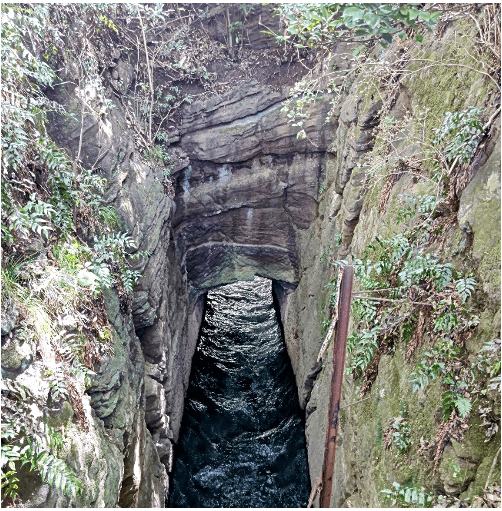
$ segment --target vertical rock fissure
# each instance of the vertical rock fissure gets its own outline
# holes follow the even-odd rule
[[[269,280],[257,277],[252,282],[239,282],[208,292],[207,306],[193,363],[179,443],[176,450],[170,505],[176,507],[299,507],[306,505],[310,489],[303,422],[301,417],[295,381],[272,296],[272,286]]]

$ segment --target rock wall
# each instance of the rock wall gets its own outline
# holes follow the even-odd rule
[[[339,110],[333,144],[328,148],[335,160],[324,175],[326,191],[321,195],[317,215],[310,227],[299,235],[300,276],[297,288],[284,298],[281,310],[287,344],[297,378],[300,394],[306,401],[306,430],[311,481],[315,482],[322,472],[332,362],[326,363],[315,381],[310,399],[306,400],[304,384],[314,364],[326,331],[323,321],[329,316],[327,284],[333,276],[333,269],[328,260],[362,258],[365,248],[377,236],[385,240],[400,231],[395,218],[404,194],[415,196],[428,188],[412,172],[402,172],[393,180],[384,178],[393,169],[384,161],[383,179],[367,182],[367,168],[374,162],[382,162],[382,136],[374,128],[380,124],[379,111],[382,105],[379,95],[356,79]],[[391,353],[382,355],[376,368],[378,375],[365,401],[341,411],[331,507],[379,507],[383,505],[381,489],[392,488],[393,481],[413,480],[443,494],[474,500],[481,494],[493,461],[498,472],[501,460],[494,460],[500,443],[500,432],[488,440],[478,413],[472,412],[468,430],[462,442],[451,439],[446,446],[437,470],[433,470],[434,460],[416,453],[424,441],[433,441],[441,419],[441,391],[437,380],[424,394],[412,394],[408,379],[416,364],[430,346],[426,343],[409,362],[405,362],[406,346],[402,340]],[[480,323],[467,344],[467,359],[473,361],[485,342],[500,337],[500,124],[496,121],[471,164],[463,169],[467,186],[459,191],[458,210],[445,235],[446,244],[441,249],[437,243],[428,249],[467,274],[473,272],[479,284],[474,304],[481,312]],[[478,73],[464,70],[459,83],[456,70],[449,75],[459,88],[438,88],[439,79],[444,83],[445,69],[427,71],[402,81],[386,115],[397,122],[405,120],[405,131],[411,142],[419,127],[409,114],[433,104],[437,120],[447,111],[459,111],[468,106],[480,106],[491,116],[498,108],[498,92],[486,93],[487,84]],[[403,407],[407,409],[413,442],[408,455],[400,455],[385,449],[382,443],[382,432],[392,418],[402,414]],[[429,58],[437,58],[466,28],[448,27],[440,41],[423,41]],[[342,407],[361,399],[360,382],[347,375],[343,383]],[[403,160],[417,154],[417,145],[406,141],[406,134],[396,151]],[[492,390],[488,397],[496,417],[500,417],[500,395]],[[456,476],[452,467],[461,467],[462,479]],[[325,360],[331,361],[332,351],[329,347]],[[353,320],[351,331],[359,327]]]
[[[356,80],[328,122],[324,122],[331,108],[329,96],[313,105],[305,129],[307,137],[299,140],[281,108],[287,95],[287,84],[278,89],[258,80],[238,83],[231,91],[195,102],[184,109],[169,149],[176,161],[174,204],[162,195],[158,175],[131,160],[135,174],[125,173],[115,196],[111,186],[110,197],[120,209],[127,228],[140,238],[140,248],[152,251],[143,279],[134,293],[133,316],[145,359],[145,421],[160,459],[169,471],[172,465],[172,442],[177,440],[183,409],[183,402],[202,313],[203,294],[210,288],[259,275],[275,280],[287,345],[297,381],[301,403],[306,409],[306,430],[311,481],[315,482],[321,473],[330,377],[329,364],[319,373],[310,396],[304,387],[325,334],[323,323],[328,314],[326,283],[333,277],[329,259],[359,257],[375,235],[391,237],[397,230],[395,219],[401,195],[423,193],[423,184],[405,171],[390,184],[383,178],[368,188],[366,162],[380,159],[383,150],[379,136],[383,98],[377,89],[370,89],[361,78]],[[338,450],[331,505],[381,506],[380,490],[403,478],[403,461],[381,447],[381,431],[391,417],[399,415],[400,396],[410,396],[408,378],[415,364],[404,362],[404,346],[399,346],[393,356],[383,355],[378,366],[378,374],[368,400],[341,413],[341,440]],[[499,336],[498,313],[498,238],[489,236],[499,216],[495,210],[500,196],[497,149],[499,130],[495,128],[469,169],[468,184],[461,193],[456,223],[450,226],[443,256],[465,271],[474,267],[486,310],[468,350],[474,357],[485,340]],[[493,457],[493,445],[500,442],[499,436],[486,445],[475,418],[463,443],[449,443],[437,472],[433,475],[430,461],[413,455],[421,443],[415,438],[408,471],[410,476],[446,493],[470,495],[481,486]],[[431,73],[403,80],[386,114],[397,122],[407,121],[406,130],[412,134],[417,127],[409,114],[433,101],[439,116],[449,109],[460,110],[468,105],[481,106],[491,114],[495,107],[478,89],[485,86],[477,73],[466,73],[456,95],[444,95],[435,86],[438,76]],[[435,408],[439,399],[439,386],[418,399],[405,400],[413,427],[425,440],[432,440],[439,421]],[[358,401],[360,390],[356,381],[345,378],[343,403]],[[456,28],[449,28],[440,42],[425,42],[433,56],[456,37]],[[466,469],[468,475],[459,486],[448,467],[453,463]],[[403,159],[416,154],[415,145],[404,143],[398,148]],[[141,493],[132,482],[124,485],[123,500]],[[382,210],[381,197],[386,193],[386,205]],[[336,57],[342,62],[345,46]]]
[[[311,395],[304,387],[325,334],[324,322],[329,313],[327,284],[333,275],[329,259],[358,258],[377,233],[384,238],[397,232],[395,216],[400,194],[422,192],[422,184],[406,171],[388,185],[384,178],[368,187],[366,162],[381,158],[379,135],[384,98],[378,88],[369,88],[360,76],[351,85],[334,112],[328,95],[311,105],[304,127],[306,138],[298,138],[282,108],[298,73],[287,74],[282,67],[292,65],[286,61],[279,63],[279,86],[266,74],[250,79],[238,72],[238,61],[228,71],[228,77],[236,77],[234,86],[183,108],[166,146],[173,159],[174,199],[166,193],[161,169],[147,162],[141,155],[119,100],[104,120],[84,115],[82,161],[96,163],[108,182],[107,201],[117,208],[123,227],[138,241],[131,251],[148,251],[151,255],[137,263],[144,276],[136,286],[129,312],[112,292],[105,298],[114,330],[114,353],[97,368],[86,405],[93,422],[85,435],[62,412],[61,419],[74,433],[68,455],[84,479],[84,494],[71,505],[106,507],[163,507],[168,489],[168,473],[172,469],[173,445],[178,439],[191,364],[202,316],[204,293],[210,288],[259,275],[273,279],[288,348],[305,414],[311,482],[321,475],[330,375],[329,363],[316,378]],[[406,471],[441,491],[474,492],[485,480],[501,433],[487,444],[477,430],[480,420],[474,418],[465,442],[449,444],[437,473],[432,475],[430,461],[397,459],[380,445],[382,425],[399,412],[400,397],[409,395],[408,377],[414,365],[405,363],[402,345],[393,356],[383,354],[378,365],[378,375],[367,401],[343,411],[331,505],[380,506],[380,490],[389,486]],[[444,254],[460,269],[474,268],[484,310],[478,329],[467,347],[473,358],[484,341],[500,335],[499,298],[500,226],[500,129],[493,128],[466,176],[467,186],[461,191],[456,224],[450,224]],[[452,70],[448,78],[459,87],[455,90],[438,89],[437,83],[444,80],[445,69],[435,70],[402,81],[385,115],[399,121],[409,120],[405,130],[412,134],[418,127],[408,113],[432,104],[438,117],[449,109],[459,110],[468,105],[481,106],[492,114],[496,95],[475,72]],[[411,453],[415,456],[421,435],[430,440],[437,423],[438,386],[422,397],[406,401],[414,430],[418,431]],[[51,113],[51,137],[77,155],[81,130],[80,122]],[[132,67],[119,59],[110,70],[110,82],[115,95],[126,94],[134,79]],[[61,506],[70,504],[43,484],[33,494],[23,496],[31,506]],[[70,84],[48,91],[49,97],[80,117],[80,106]],[[261,7],[250,22],[249,43],[257,50],[271,44],[259,35]],[[456,38],[455,28],[449,27],[438,42],[424,42],[433,57]],[[357,402],[360,390],[351,378],[345,377],[343,403]],[[469,474],[459,486],[448,470],[450,461],[465,466]],[[333,58],[340,69],[347,69],[347,45],[338,45]],[[212,17],[206,27],[216,40],[223,38]],[[400,149],[403,159],[414,154],[413,144],[402,143]],[[386,206],[381,208],[381,196],[386,194]]]
[[[380,490],[392,487],[392,481],[403,481],[411,477],[441,492],[470,497],[484,486],[500,440],[499,434],[488,444],[478,416],[472,417],[469,432],[461,444],[453,440],[447,447],[437,473],[433,477],[431,460],[418,458],[415,453],[422,440],[433,440],[442,415],[437,409],[441,402],[441,392],[437,385],[421,396],[411,394],[410,375],[423,353],[430,347],[427,343],[409,363],[405,362],[406,347],[403,342],[392,354],[382,356],[378,365],[378,375],[367,400],[342,411],[331,507],[379,507],[383,505]],[[462,268],[468,255],[482,286],[478,300],[483,304],[481,322],[467,346],[469,358],[474,360],[485,342],[498,337],[500,330],[500,308],[498,264],[498,236],[492,237],[498,230],[498,216],[500,198],[499,163],[500,141],[492,140],[491,155],[462,194],[457,224],[449,235],[448,254],[456,253],[455,266]],[[315,362],[325,331],[322,322],[328,316],[326,311],[327,293],[325,286],[332,276],[332,269],[321,257],[332,248],[337,235],[348,226],[346,220],[353,213],[347,206],[348,193],[343,199],[339,214],[330,218],[330,200],[327,196],[319,208],[325,220],[318,219],[302,239],[302,259],[306,267],[296,290],[287,297],[281,311],[288,347],[297,372],[300,396],[304,395],[304,384]],[[316,481],[322,470],[331,374],[330,363],[333,351],[329,348],[325,357],[327,362],[315,382],[311,396],[306,405],[306,429],[311,480]],[[358,257],[373,233],[395,233],[391,215],[379,216],[378,211],[378,191],[373,197],[367,197],[362,201],[362,208],[348,253]],[[391,454],[382,445],[382,430],[391,418],[402,414],[401,406],[405,406],[412,426],[414,445],[408,458]],[[359,401],[361,387],[349,376],[344,376],[342,406]],[[400,193],[412,193],[417,184],[404,176],[393,188],[391,198],[395,207]],[[473,229],[473,245],[465,251],[466,210],[470,218],[476,218],[477,229]],[[468,469],[468,477],[462,482],[456,479],[451,468],[453,464]],[[499,393],[493,392],[490,397],[495,415],[500,414]],[[335,253],[335,257],[346,258],[347,249],[342,246]],[[498,129],[494,134],[495,140],[499,137]],[[334,184],[330,192],[336,196]],[[354,321],[350,329],[358,329]],[[474,193],[479,199],[472,201]]]
[[[196,132],[188,132],[181,136],[180,145],[190,159],[190,165],[176,174],[176,210],[173,223],[177,254],[186,268],[188,279],[195,295],[220,284],[250,277],[258,272],[262,276],[292,283],[298,280],[297,232],[307,227],[317,214],[317,199],[319,184],[332,155],[325,150],[329,141],[325,136],[329,129],[323,129],[328,103],[316,112],[308,124],[307,133],[312,135],[313,141],[297,141],[295,129],[288,124],[286,115],[281,112],[281,103],[260,111],[263,102],[255,100],[257,96],[267,98],[271,93],[267,86],[255,84],[251,87],[244,86],[233,93],[219,97],[219,104],[214,97],[209,102],[195,103],[190,107],[205,111],[209,107],[213,113],[202,128],[199,122]],[[246,118],[213,126],[214,120],[228,116],[230,98],[234,95],[241,97],[239,107],[233,113],[235,118],[242,112],[251,113]]]
[[[281,94],[255,82],[237,87],[225,95],[194,103],[184,112],[179,145],[189,159],[189,165],[176,174],[176,209],[173,225],[177,253],[187,274],[192,300],[208,288],[257,275],[275,279],[287,346],[298,383],[300,402],[306,409],[306,428],[311,482],[321,476],[331,373],[327,363],[313,384],[312,395],[306,385],[325,333],[324,323],[329,316],[327,284],[333,275],[329,260],[359,257],[375,236],[390,237],[399,231],[395,217],[401,203],[400,196],[424,193],[424,185],[409,166],[390,180],[384,172],[395,172],[391,165],[383,163],[382,177],[369,184],[368,169],[372,162],[382,161],[382,114],[386,93],[368,85],[364,76],[357,79],[325,125],[330,97],[313,106],[306,126],[307,138],[299,141],[282,111]],[[470,498],[482,488],[501,437],[485,444],[477,416],[473,418],[463,443],[449,443],[436,472],[430,459],[416,456],[421,441],[433,441],[442,414],[435,409],[441,402],[439,384],[421,397],[411,396],[408,380],[425,347],[409,363],[405,363],[405,343],[400,344],[393,355],[382,355],[369,399],[343,412],[331,506],[381,507],[381,489],[392,488],[392,482],[412,479],[445,494]],[[474,269],[480,288],[479,300],[486,312],[468,346],[468,357],[475,357],[484,342],[501,335],[498,319],[500,307],[498,265],[500,260],[498,235],[487,241],[488,232],[498,233],[500,192],[498,160],[500,130],[495,127],[462,178],[470,184],[458,190],[460,201],[455,221],[449,225],[445,247],[439,255],[467,274]],[[400,161],[417,156],[417,143],[406,142],[406,135],[412,140],[419,127],[411,114],[433,102],[436,109],[436,126],[446,111],[459,111],[468,106],[481,106],[490,116],[497,107],[489,95],[479,94],[488,87],[478,73],[465,71],[456,94],[446,94],[435,85],[444,69],[402,80],[384,114],[394,122],[403,123],[406,134],[395,150]],[[409,463],[382,447],[382,432],[391,417],[399,416],[401,405],[406,407],[414,437]],[[448,28],[440,41],[423,43],[432,59],[452,45],[461,27]],[[360,400],[358,381],[345,377],[343,405]],[[466,475],[460,483],[450,467],[462,467]],[[496,396],[491,396],[496,415],[500,409]],[[418,45],[406,51],[424,52]],[[331,347],[325,358],[330,361]]]
[[[107,488],[107,501],[96,499],[84,494],[81,501],[87,505],[135,507],[163,507],[168,491],[168,474],[173,462],[172,442],[177,440],[192,357],[202,313],[202,302],[192,303],[189,310],[186,279],[175,256],[171,232],[171,222],[174,206],[173,200],[165,193],[161,169],[148,164],[135,149],[134,136],[127,123],[120,103],[116,101],[113,113],[104,121],[88,114],[84,118],[81,154],[83,161],[98,161],[101,172],[107,180],[106,202],[115,206],[121,220],[121,230],[130,233],[137,243],[130,252],[147,251],[150,255],[139,260],[136,267],[144,275],[135,288],[133,300],[129,306],[121,304],[119,310],[112,297],[105,298],[110,318],[118,332],[112,355],[103,362],[87,391],[97,424],[102,424],[104,437],[95,442],[99,449],[117,449],[108,476],[96,478],[101,487]],[[80,136],[80,124],[69,117],[54,114],[51,119],[51,137],[76,155]],[[50,97],[71,112],[80,112],[80,105],[70,87],[56,87]],[[82,440],[75,438],[74,445],[75,452],[87,452]],[[90,466],[81,466],[81,474],[92,470]],[[119,326],[121,321],[127,323],[127,328]]]
[[[75,116],[50,113],[50,135],[57,144],[67,149],[75,157],[78,153],[87,166],[94,166],[107,180],[106,202],[114,206],[121,220],[121,230],[129,233],[138,243],[130,252],[147,251],[151,256],[139,260],[136,268],[144,274],[135,288],[129,315],[122,303],[119,313],[111,296],[107,300],[111,322],[118,325],[121,317],[129,326],[117,336],[113,354],[103,362],[87,391],[94,416],[93,427],[104,427],[104,436],[94,442],[103,452],[110,448],[110,441],[118,449],[107,473],[99,477],[100,485],[109,489],[107,495],[96,498],[85,491],[79,502],[88,505],[139,507],[162,506],[168,491],[167,473],[172,469],[173,455],[172,445],[178,437],[191,364],[203,311],[203,294],[209,287],[253,276],[257,271],[280,280],[295,282],[297,273],[294,223],[305,225],[305,220],[298,210],[306,204],[314,218],[322,153],[306,155],[308,169],[315,169],[304,188],[305,174],[300,170],[303,163],[293,154],[286,155],[287,141],[295,136],[276,106],[287,94],[255,82],[187,108],[178,128],[170,133],[170,152],[175,163],[174,175],[178,177],[177,189],[190,187],[190,194],[178,192],[176,202],[166,193],[161,167],[151,164],[141,155],[126,114],[115,96],[127,95],[134,82],[134,69],[117,54],[110,66],[108,95],[115,106],[106,117],[98,117],[86,112],[80,124],[81,105],[69,80],[76,70],[66,68],[59,78],[66,84],[47,91],[49,97]],[[263,152],[248,142],[257,135],[272,144],[282,136],[285,140],[281,154],[282,181],[265,167],[255,181],[256,197],[249,197],[246,171],[251,169],[251,154],[241,154],[245,147],[255,156]],[[232,169],[217,164],[218,158],[204,153],[204,138],[219,139],[225,127],[230,126],[234,137],[238,137],[237,118],[245,125],[241,146],[234,149],[231,140],[219,152],[238,166]],[[221,208],[240,210],[241,218],[222,214],[214,221],[219,202],[226,202],[230,188],[222,188],[218,182],[209,192],[199,187],[199,178],[212,181],[214,176],[241,188],[241,198]],[[228,246],[236,237],[234,258],[227,255],[227,275],[219,274],[218,249],[223,239]],[[269,215],[275,212],[267,201],[274,195],[281,220],[269,233]],[[89,457],[86,463],[78,464],[79,472],[91,481],[93,472]],[[258,118],[265,114],[271,119],[281,118],[274,126],[258,124]],[[73,443],[75,452],[88,452],[78,436]],[[243,214],[247,225],[246,234],[238,233]],[[255,48],[263,46],[263,37],[252,37]],[[287,199],[288,176],[296,173]],[[207,219],[207,224],[194,226],[201,214]],[[50,497],[36,501],[41,505],[53,505]],[[218,228],[218,220],[225,218],[226,224]],[[218,29],[209,27],[218,40]],[[208,201],[204,205],[196,192]],[[205,260],[205,270],[197,265]],[[213,256],[207,259],[206,247]],[[253,239],[245,239],[253,231]],[[317,137],[313,126],[311,136]]]
[[[202,188],[196,191],[209,200],[201,206],[208,223],[197,230],[189,223],[201,216],[199,197],[182,193],[174,203],[163,181],[162,168],[147,161],[119,99],[130,91],[135,79],[134,69],[115,52],[106,73],[107,96],[114,107],[104,116],[97,116],[86,109],[81,121],[82,107],[71,81],[77,70],[69,68],[59,72],[62,84],[46,91],[48,98],[64,107],[67,116],[54,111],[49,113],[49,135],[59,145],[107,179],[106,202],[115,207],[121,222],[120,230],[130,233],[137,243],[129,252],[146,251],[151,255],[138,260],[136,268],[144,275],[135,287],[132,303],[124,303],[112,292],[105,297],[114,339],[113,352],[96,368],[86,403],[90,424],[88,433],[72,424],[70,412],[61,419],[69,432],[67,460],[83,481],[83,494],[75,499],[66,499],[35,477],[20,495],[23,500],[32,506],[163,507],[168,491],[168,473],[172,470],[173,442],[177,441],[191,364],[203,311],[203,294],[210,287],[247,277],[259,272],[286,282],[297,280],[295,236],[296,224],[304,227],[315,214],[315,200],[322,163],[326,157],[323,150],[299,158],[293,153],[287,154],[288,141],[295,136],[277,107],[286,94],[286,88],[279,92],[260,83],[241,84],[242,88],[187,108],[178,128],[170,132],[170,152],[175,163],[174,173],[186,182],[185,187],[198,188],[200,175],[207,181],[217,177],[241,189],[241,198],[231,204],[222,204],[222,210],[240,210],[240,218],[222,214],[217,220],[226,216],[226,223],[221,229],[211,216],[219,214],[217,202],[226,202],[230,188],[223,189],[218,183],[207,193]],[[257,160],[263,151],[252,141],[259,137],[258,146],[265,140],[271,145],[284,138],[276,167],[282,169],[280,180]],[[204,137],[220,138],[225,127],[232,137],[242,139],[238,148],[228,136],[220,149],[220,158],[231,160],[232,168],[222,167],[204,144]],[[218,246],[224,241],[237,247],[233,257],[227,257],[226,274],[219,275]],[[259,170],[254,186],[257,197],[249,197],[245,180],[252,165]],[[264,43],[257,21],[262,12],[258,9],[251,39],[253,47],[260,50]],[[206,273],[196,266],[212,242],[215,246]],[[221,34],[220,24],[213,22],[220,16],[219,10],[209,19],[207,28],[217,41]],[[247,233],[253,232],[254,239],[247,239],[236,227],[243,217],[247,220]],[[275,212],[282,218],[270,233],[268,224]],[[36,379],[35,364],[24,376]],[[307,221],[299,212],[304,205],[309,211]],[[313,170],[312,177],[300,169],[305,164]],[[12,363],[17,371],[19,355],[16,351]],[[317,140],[317,131],[313,125],[309,134]],[[272,209],[267,200],[274,195],[276,199]],[[241,134],[236,126],[240,121],[245,128]],[[258,120],[265,116],[272,120],[267,124]],[[3,361],[6,371],[10,361]],[[86,238],[90,232],[80,232]]]

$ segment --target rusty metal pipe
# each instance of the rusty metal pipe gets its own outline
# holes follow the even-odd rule
[[[325,508],[329,508],[331,498],[335,456],[338,433],[338,427],[346,348],[347,339],[354,272],[354,266],[346,266],[343,271],[338,304],[338,322],[336,330],[333,351],[333,367],[327,425],[325,449],[322,477],[322,486],[320,498],[320,507]]]

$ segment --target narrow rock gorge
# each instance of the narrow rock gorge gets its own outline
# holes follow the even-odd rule
[[[500,21],[500,6],[484,5],[444,8],[432,30],[410,26],[390,43],[378,39],[364,49],[346,37],[332,37],[327,47],[309,48],[276,41],[269,31],[286,34],[287,18],[276,15],[272,6],[257,4],[159,4],[150,11],[100,11],[95,25],[61,8],[61,24],[53,32],[57,81],[41,88],[47,110],[46,135],[90,173],[106,180],[102,201],[117,213],[115,231],[129,234],[132,241],[126,248],[132,270],[141,274],[129,295],[120,285],[103,287],[101,295],[110,327],[110,346],[95,362],[77,411],[72,397],[40,410],[40,420],[65,435],[57,452],[82,482],[82,492],[70,496],[16,461],[19,496],[6,503],[31,507],[166,507],[192,364],[204,315],[206,294],[222,286],[259,277],[271,279],[304,420],[309,478],[314,491],[322,475],[331,374],[332,342],[324,355],[322,367],[315,364],[334,312],[337,264],[356,264],[355,291],[331,500],[331,507],[385,507],[407,489],[437,505],[500,505],[500,57],[495,24]],[[17,305],[2,294],[2,379],[2,392],[11,398],[20,384],[46,400],[53,391],[35,341],[23,338]],[[40,262],[56,252],[41,233],[18,250]],[[97,79],[84,80],[85,59],[61,57],[73,32],[81,55],[93,55]],[[50,170],[40,159],[29,164],[39,197],[45,197]],[[92,240],[93,221],[73,213],[78,240]],[[377,294],[372,300],[358,300],[381,288],[392,288],[395,294]],[[3,180],[13,187],[16,171],[7,166]],[[140,108],[163,105],[151,120]],[[13,212],[2,221],[16,230]],[[319,493],[313,493],[313,505],[319,507]],[[12,247],[2,245],[3,254],[11,255]],[[86,22],[93,35],[84,37]],[[4,144],[12,143],[2,129]]]

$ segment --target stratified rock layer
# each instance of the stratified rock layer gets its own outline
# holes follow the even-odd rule
[[[302,402],[306,409],[306,432],[311,482],[321,474],[331,373],[328,363],[303,392],[323,339],[323,325],[329,309],[327,284],[333,275],[328,256],[340,259],[359,257],[376,234],[383,237],[395,234],[399,194],[418,194],[420,186],[410,173],[400,173],[388,191],[387,207],[379,207],[384,181],[368,190],[366,162],[378,154],[377,140],[383,100],[356,79],[326,123],[332,97],[321,98],[310,106],[303,139],[282,110],[290,83],[273,88],[263,80],[237,81],[233,90],[187,106],[169,136],[176,193],[174,200],[165,194],[161,169],[145,161],[140,153],[119,102],[103,120],[84,115],[81,159],[89,166],[97,163],[108,182],[107,201],[116,207],[125,230],[138,242],[133,250],[147,251],[152,255],[137,262],[144,275],[135,288],[131,315],[122,309],[114,292],[105,297],[114,333],[114,352],[97,369],[85,404],[93,421],[87,436],[72,423],[70,410],[60,418],[73,434],[67,457],[84,480],[84,492],[80,500],[69,501],[36,479],[25,501],[35,506],[163,507],[168,489],[167,473],[173,468],[173,443],[177,442],[191,365],[203,312],[203,294],[209,289],[257,275],[273,279],[288,348]],[[382,355],[369,401],[341,413],[341,442],[338,448],[331,506],[379,507],[380,489],[391,480],[403,480],[390,455],[382,452],[377,433],[388,420],[399,413],[400,397],[409,395],[408,372],[401,347],[393,356]],[[458,227],[452,225],[445,251],[460,269],[467,259],[477,269],[486,306],[477,333],[466,346],[473,358],[484,342],[500,334],[500,278],[500,188],[498,130],[493,130],[480,158],[472,164],[467,186],[459,198]],[[444,109],[484,103],[476,85],[481,77],[465,71],[466,90],[438,92],[436,84],[444,75],[434,73],[404,81],[385,115],[402,122],[412,110],[426,110],[423,97]],[[468,458],[469,485],[483,487],[492,459],[491,446],[473,432],[464,444],[451,444],[433,482],[437,490],[456,488],[447,465]],[[6,346],[5,370],[36,382],[36,361],[28,346]],[[55,141],[77,155],[81,129],[80,122],[51,113],[51,132]],[[408,403],[418,429],[434,435],[438,387],[425,400]],[[110,83],[116,94],[126,94],[134,79],[132,69],[119,59],[112,68]],[[79,120],[81,110],[70,83],[52,90],[49,97],[64,105]],[[348,377],[344,383],[344,404],[359,400],[359,389]],[[250,40],[259,47],[264,45],[257,19],[251,20]],[[16,321],[15,310],[2,320],[2,335],[8,335]],[[339,56],[348,49],[339,45],[335,57],[340,69],[349,65]],[[426,463],[417,462],[420,477],[430,479]],[[400,155],[407,159],[415,149],[402,143]],[[418,128],[409,120],[408,133]],[[454,36],[448,28],[444,40]]]
[[[256,274],[285,282],[294,283],[298,281],[297,233],[307,228],[316,216],[319,187],[333,156],[327,149],[332,140],[333,125],[325,122],[329,101],[321,101],[310,109],[312,114],[305,126],[307,138],[298,140],[296,128],[291,126],[282,110],[283,103],[276,103],[285,95],[271,91],[268,86],[253,83],[240,86],[230,93],[192,104],[185,112],[182,123],[180,146],[186,153],[190,161],[189,165],[176,174],[176,209],[173,222],[177,254],[183,261],[193,296],[221,284],[249,278]],[[195,111],[202,112],[197,119],[193,116]]]

